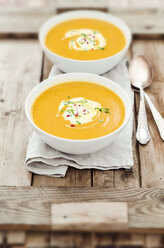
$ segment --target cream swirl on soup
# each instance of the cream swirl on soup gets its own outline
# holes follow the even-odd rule
[[[97,30],[85,29],[72,29],[74,30],[69,30],[69,31],[65,33],[65,35],[63,39],[69,38],[73,38],[69,41],[69,49],[73,49],[77,51],[82,51],[86,50],[87,51],[92,50],[96,50],[98,49],[103,51],[106,45],[106,40],[102,34],[98,31]]]
[[[68,100],[64,101],[64,100],[60,103],[59,108],[59,112],[62,112],[62,115],[64,119],[70,121],[71,124],[85,124],[91,122],[98,113],[98,109],[101,108],[101,104],[95,101],[89,100],[82,97],[79,97]]]

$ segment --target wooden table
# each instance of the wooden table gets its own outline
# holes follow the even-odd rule
[[[164,219],[164,147],[149,109],[147,109],[149,127],[151,135],[151,140],[147,146],[140,146],[133,137],[133,145],[134,165],[131,170],[112,170],[108,171],[90,170],[77,170],[70,167],[65,178],[51,178],[32,174],[27,171],[24,165],[25,154],[29,138],[32,131],[24,115],[24,101],[29,91],[38,83],[47,77],[52,65],[44,55],[40,48],[37,38],[38,29],[43,22],[57,12],[64,11],[77,6],[63,6],[59,1],[58,8],[35,9],[13,8],[0,9],[0,109],[1,113],[0,132],[0,237],[0,245],[12,247],[55,247],[111,247],[116,247],[130,245],[140,247],[163,247]],[[124,19],[131,28],[134,38],[127,56],[130,60],[135,54],[144,54],[153,66],[153,83],[150,88],[146,90],[155,105],[164,117],[164,42],[163,38],[164,30],[164,9],[115,9],[109,8],[105,1],[95,7],[95,1],[89,1],[87,8],[97,9],[114,14]],[[113,230],[107,229],[101,234],[101,230],[86,232],[85,227],[80,229],[75,235],[72,231],[66,232],[52,231],[51,220],[51,205],[56,203],[104,201],[112,202],[126,202],[128,206],[128,227],[124,230],[117,229]],[[138,95],[135,94],[135,108],[134,135],[137,120],[136,116],[138,112]]]

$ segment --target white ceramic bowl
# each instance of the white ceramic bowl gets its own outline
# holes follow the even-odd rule
[[[48,78],[41,83],[34,87],[27,97],[25,104],[25,111],[27,118],[32,126],[35,132],[39,134],[41,139],[45,142],[52,147],[56,148],[56,149],[67,153],[76,154],[80,154],[91,153],[101,149],[108,145],[117,138],[120,133],[125,127],[129,119],[132,109],[131,102],[126,92],[119,85],[108,79],[94,74],[82,73],[70,73],[66,74],[62,74]],[[120,96],[120,97],[124,103],[125,107],[125,118],[123,124],[115,131],[107,135],[98,138],[85,140],[76,140],[61,138],[47,133],[36,126],[33,121],[31,110],[32,105],[37,96],[38,96],[47,89],[54,85],[71,81],[83,81],[92,82],[97,84],[102,85],[110,89]]]
[[[126,53],[128,49],[131,42],[131,33],[127,25],[120,19],[112,15],[97,11],[87,11],[84,10],[80,11],[72,11],[61,14],[53,17],[46,21],[41,28],[39,34],[39,38],[41,46],[45,53],[52,63],[56,64],[57,67],[61,70],[65,72],[85,72],[98,74],[102,74],[111,69],[120,62],[123,57]],[[51,28],[52,27],[61,22],[71,19],[75,19],[78,18],[90,18],[104,20],[113,24],[120,28],[124,34],[126,39],[126,44],[124,48],[118,53],[112,56],[103,59],[95,60],[76,60],[63,57],[56,54],[50,51],[45,45],[45,38],[47,33]]]

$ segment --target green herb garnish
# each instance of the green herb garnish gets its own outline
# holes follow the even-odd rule
[[[74,102],[68,101],[63,103],[65,104],[64,105],[74,104]]]
[[[79,124],[82,124],[78,121],[75,121]]]
[[[82,33],[80,34],[84,37],[88,36],[86,34]]]
[[[73,109],[70,109],[71,113],[74,115],[75,115]]]
[[[111,113],[108,108],[97,108],[96,106],[95,110],[99,110],[100,112]]]
[[[81,100],[83,101],[77,101],[77,103],[87,103],[89,101],[85,100]]]
[[[70,96],[67,96],[67,98],[70,98]]]
[[[64,110],[59,111],[63,113],[64,113]]]
[[[96,106],[95,110],[100,110],[98,111],[102,112],[102,108],[97,108]]]
[[[101,47],[98,49],[103,50],[104,50],[104,47]]]
[[[103,121],[103,119],[99,119],[99,122],[102,123]]]

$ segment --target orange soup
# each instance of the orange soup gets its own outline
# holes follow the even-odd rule
[[[94,19],[83,18],[79,19],[73,19],[65,21],[51,28],[47,34],[45,40],[45,44],[48,49],[54,53],[63,57],[72,59],[81,60],[93,60],[102,59],[114,55],[122,50],[125,46],[126,40],[124,35],[122,31],[116,26],[111,23],[102,20]]]
[[[124,103],[117,94],[107,88],[106,87],[89,82],[82,82],[79,81],[75,82],[68,82],[59,84],[52,87],[48,89],[38,96],[34,102],[32,108],[32,114],[34,123],[41,129],[46,132],[53,135],[64,138],[71,139],[81,139],[79,140],[97,138],[108,134],[114,131],[119,128],[122,124],[124,120],[125,114],[125,110]]]

